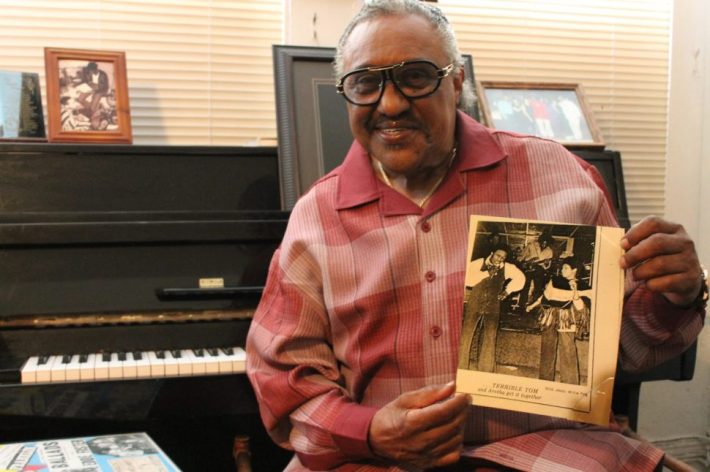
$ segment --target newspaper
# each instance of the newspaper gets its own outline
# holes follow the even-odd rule
[[[617,360],[623,297],[624,274],[620,266],[622,229],[491,217],[472,216],[468,243],[463,322],[457,376],[457,390],[471,394],[475,405],[553,416],[600,425],[608,425]]]

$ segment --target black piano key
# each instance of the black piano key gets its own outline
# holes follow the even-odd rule
[[[223,352],[227,355],[233,355],[234,353],[234,349],[230,347],[226,347],[228,348],[221,348],[222,352]]]
[[[199,348],[197,349],[193,349],[192,351],[195,355],[197,357],[204,357],[204,349]]]
[[[79,357],[79,363],[86,363],[88,360],[89,355],[87,354],[80,354]]]
[[[160,359],[165,359],[166,357],[166,352],[161,350],[155,352],[157,358]]]
[[[180,350],[171,350],[170,352],[174,358],[178,359],[182,357],[182,354]]]
[[[217,348],[207,348],[206,350],[208,354],[214,357],[215,357],[219,356],[219,352]]]
[[[73,357],[73,355],[68,355],[66,354],[62,356],[62,364],[66,364],[70,363]]]
[[[43,365],[49,362],[49,360],[51,356],[45,355],[42,355],[38,356],[38,365]]]
[[[142,360],[143,358],[143,353],[140,351],[135,351],[132,353],[134,360]]]
[[[118,352],[117,355],[119,361],[126,361],[127,357],[127,356],[126,352]]]
[[[102,360],[105,362],[110,362],[111,358],[111,353],[109,352],[103,352],[102,355]]]

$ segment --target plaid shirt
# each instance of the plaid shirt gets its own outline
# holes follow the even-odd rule
[[[287,470],[328,469],[342,471],[402,470],[395,465],[376,461],[367,444],[368,426],[377,409],[405,392],[431,384],[442,384],[455,379],[462,317],[468,217],[473,214],[491,215],[595,225],[617,225],[600,174],[591,166],[551,141],[489,130],[459,112],[457,129],[458,155],[446,179],[423,210],[375,178],[366,150],[354,142],[343,164],[317,182],[296,204],[280,249],[274,255],[262,300],[255,314],[247,342],[247,371],[260,403],[261,416],[273,440],[297,453]],[[663,453],[647,445],[624,437],[613,429],[594,427],[555,418],[472,406],[466,428],[466,454],[523,470],[652,470]],[[627,287],[620,356],[625,368],[644,369],[682,351],[692,342],[703,323],[698,311],[678,309],[629,280]]]

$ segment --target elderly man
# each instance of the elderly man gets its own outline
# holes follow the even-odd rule
[[[348,102],[349,123],[356,139],[341,166],[319,180],[295,205],[283,242],[273,258],[263,297],[254,318],[247,342],[249,376],[259,400],[262,418],[274,441],[297,452],[286,470],[416,470],[447,465],[471,471],[481,463],[526,470],[543,463],[545,470],[654,470],[663,454],[651,446],[621,436],[614,427],[595,428],[555,418],[470,406],[468,396],[454,393],[461,330],[469,214],[482,214],[596,225],[615,225],[615,218],[597,171],[551,141],[487,129],[456,109],[465,97],[462,62],[450,24],[434,6],[417,0],[369,0],[346,29],[337,48],[338,88]],[[626,252],[619,264],[628,271],[620,356],[624,367],[641,370],[681,352],[701,329],[704,310],[697,301],[701,288],[701,269],[693,244],[681,226],[654,217],[637,223],[621,241]]]

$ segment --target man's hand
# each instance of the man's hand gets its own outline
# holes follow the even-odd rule
[[[661,293],[672,303],[679,306],[688,306],[696,299],[701,287],[701,268],[693,242],[684,230],[683,226],[654,216],[645,218],[630,229],[621,241],[621,246],[626,252],[621,261],[622,268],[632,270],[635,279],[643,282],[649,290]]]
[[[376,413],[370,426],[369,437],[370,446],[375,454],[381,457],[422,468],[441,466],[455,463],[459,460],[463,439],[463,428],[470,400],[468,395],[456,394],[454,381],[444,385],[432,386],[405,393],[386,405]]]

